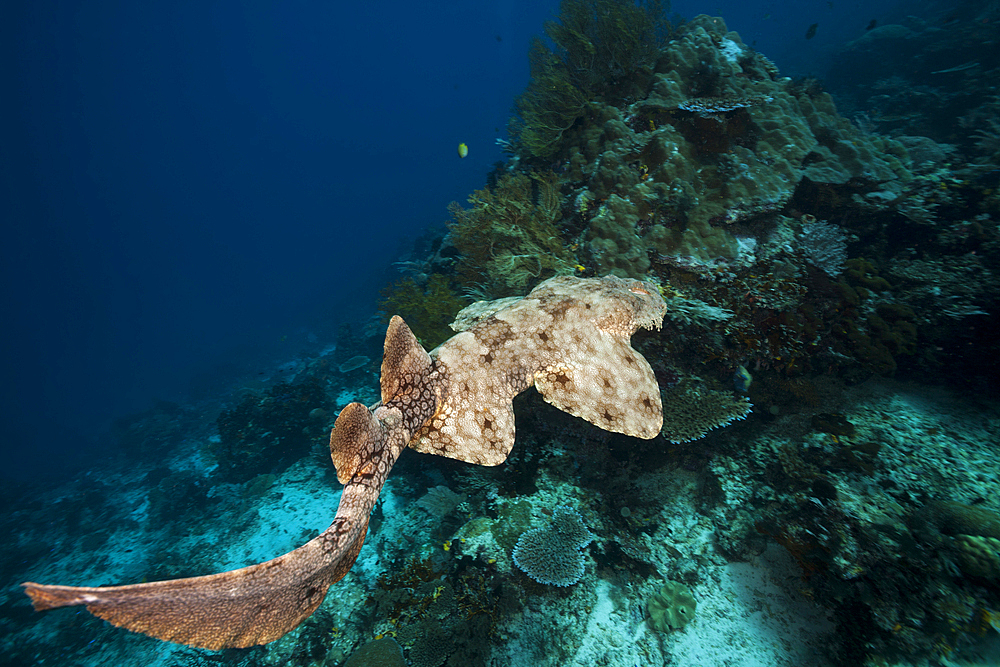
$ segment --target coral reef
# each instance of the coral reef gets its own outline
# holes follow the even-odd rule
[[[829,80],[787,78],[716,18],[701,16],[681,26],[666,23],[663,4],[600,0],[568,0],[529,55],[532,77],[512,120],[508,159],[463,206],[453,205],[448,231],[426,237],[396,266],[406,277],[384,292],[385,315],[401,314],[428,349],[461,332],[439,355],[453,388],[436,408],[414,449],[497,466],[488,468],[414,454],[402,457],[371,515],[368,545],[330,603],[294,632],[255,653],[263,664],[337,664],[373,643],[414,665],[711,664],[822,664],[941,663],[977,655],[1000,624],[1000,466],[995,452],[1000,420],[992,400],[1000,380],[1000,180],[996,93],[995,6],[976,3],[976,18],[875,27],[846,49]],[[192,573],[245,565],[248,548],[236,529],[257,526],[268,556],[313,537],[329,514],[331,476],[306,477],[296,465],[335,408],[352,399],[346,419],[386,396],[363,386],[378,351],[345,332],[333,354],[301,364],[303,380],[251,394],[219,415],[219,442],[204,444],[210,429],[191,409],[168,404],[115,425],[131,462],[162,448],[204,447],[188,461],[157,465],[120,486],[148,490],[118,504],[109,485],[81,483],[57,503],[39,499],[29,526],[0,556],[13,569],[72,544],[93,551],[86,562],[58,573],[98,581]],[[161,531],[172,538],[128,571],[120,553],[159,538],[155,524],[180,516],[208,525],[216,512],[228,512],[218,535]],[[611,288],[633,311],[595,315],[571,292]],[[92,650],[91,635],[60,628],[73,657]],[[275,546],[315,496],[317,519]],[[643,332],[623,347],[609,332],[660,323],[663,330]],[[541,393],[520,395],[527,358]],[[338,470],[354,470],[351,455],[334,454]],[[847,74],[863,79],[860,92],[846,89]],[[198,462],[204,450],[215,453],[216,469]],[[56,516],[59,538],[40,532]],[[411,348],[389,359],[425,358]],[[4,638],[4,652],[28,656]]]
[[[589,246],[599,270],[637,277],[645,274],[649,265],[634,259],[652,252],[669,259],[706,266],[737,261],[739,247],[729,225],[782,210],[802,181],[840,187],[855,178],[897,193],[909,177],[904,147],[888,139],[863,135],[838,115],[828,94],[810,95],[782,79],[718,19],[699,17],[679,28],[669,48],[662,50],[646,89],[637,101],[625,106],[607,105],[590,112],[565,141],[569,180],[606,203],[590,221]]]
[[[929,370],[948,355],[916,354],[916,341],[937,340],[944,351],[951,347],[940,325],[946,313],[959,320],[991,312],[993,262],[978,259],[994,242],[996,226],[988,216],[935,235],[940,248],[947,243],[960,262],[934,264],[933,259],[902,253],[895,232],[909,233],[902,221],[969,209],[968,190],[932,172],[913,174],[904,144],[861,130],[838,115],[830,96],[813,83],[782,78],[771,62],[745,45],[720,19],[701,16],[676,28],[652,21],[672,37],[651,55],[633,58],[634,70],[603,90],[573,76],[568,65],[596,39],[582,34],[607,18],[596,9],[600,3],[566,3],[564,29],[549,25],[567,42],[546,55],[573,89],[592,91],[586,109],[561,131],[557,149],[542,160],[514,140],[514,157],[492,177],[491,186],[473,195],[471,209],[454,208],[449,244],[457,251],[454,267],[436,266],[476,299],[518,294],[548,275],[573,272],[654,279],[669,298],[667,316],[675,325],[658,345],[665,357],[684,359],[679,370],[724,382],[738,366],[795,377],[825,369],[858,383],[873,374],[889,375],[921,365]],[[934,154],[926,142],[907,141],[923,156]],[[764,377],[763,392],[785,379]],[[585,10],[596,15],[585,21],[579,17]]]

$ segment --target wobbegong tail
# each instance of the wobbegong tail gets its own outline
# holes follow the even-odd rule
[[[214,575],[122,586],[98,587],[72,587],[29,582],[22,584],[37,611],[83,604],[91,613],[117,626],[165,640],[208,649],[239,648],[272,642],[296,627],[319,607],[330,585],[343,577],[353,565],[365,539],[369,516],[390,471],[417,428],[430,417],[436,406],[435,395],[426,385],[432,362],[403,321],[395,316],[387,332],[381,382],[383,403],[371,410],[358,403],[349,404],[339,414],[330,439],[331,457],[344,487],[335,520],[326,531],[299,548],[267,562]]]
[[[301,547],[270,561],[240,569],[207,576],[112,587],[80,587],[45,585],[29,582],[23,585],[37,611],[72,605],[85,605],[89,612],[117,626],[164,640],[209,649],[244,647],[270,642],[289,632],[311,614],[323,600],[329,586],[348,571],[356,558],[364,539],[367,523],[352,528],[339,516],[330,529]],[[347,544],[337,544],[337,534],[352,536]]]
[[[355,562],[366,535],[369,514],[402,447],[391,445],[409,437],[384,427],[381,421],[363,405],[353,403],[343,410],[331,435],[331,454],[346,482],[334,522],[327,530],[301,547],[275,559],[249,567],[207,576],[112,587],[78,587],[22,583],[37,611],[82,604],[96,616],[115,625],[168,641],[209,649],[239,648],[268,643],[289,632],[314,612],[324,598],[329,586],[344,576]]]

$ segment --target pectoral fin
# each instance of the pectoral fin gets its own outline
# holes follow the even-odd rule
[[[486,344],[468,331],[456,335],[436,351],[443,395],[433,415],[416,433],[409,446],[418,451],[447,457],[475,464],[493,466],[504,462],[514,445],[515,434],[512,398],[530,385],[515,372],[516,365],[509,353]]]
[[[535,385],[546,401],[564,411],[584,419],[606,430],[649,440],[659,434],[662,426],[662,404],[655,376],[647,361],[625,341],[613,336],[601,334],[590,338],[576,348],[568,350],[563,358],[548,364],[534,375]]]

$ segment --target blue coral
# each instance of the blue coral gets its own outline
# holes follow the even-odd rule
[[[522,534],[513,550],[513,562],[529,576],[540,583],[563,587],[573,585],[584,575],[584,557],[582,551],[594,538],[577,512],[567,507],[559,507],[554,512],[551,524],[545,527],[533,529]]]

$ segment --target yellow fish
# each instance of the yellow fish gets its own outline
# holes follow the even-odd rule
[[[468,146],[464,143],[460,143],[458,146],[458,154],[460,158],[466,157],[468,153]]]

